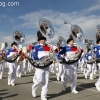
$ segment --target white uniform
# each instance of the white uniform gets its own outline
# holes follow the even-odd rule
[[[20,64],[17,65],[16,76],[20,78],[22,76],[23,66],[23,61],[21,61]]]
[[[99,58],[100,59],[100,44],[97,44],[97,46],[94,47],[94,52],[96,56],[96,58]],[[100,91],[100,76],[97,82],[95,83],[96,89],[99,91]],[[98,63],[98,69],[96,69],[96,71],[95,72],[97,72],[98,71],[100,73],[100,62]],[[100,42],[100,41],[99,41]],[[97,68],[97,67],[96,68]]]
[[[5,65],[4,67],[5,63],[5,61],[1,61],[0,64],[0,78],[1,80],[3,75],[4,69]]]
[[[2,76],[4,71],[5,63],[4,59],[1,59],[0,64],[0,79],[2,79]],[[2,56],[2,52],[0,52],[0,56]]]
[[[15,61],[11,63],[8,62],[8,70],[9,68],[8,77],[8,85],[10,85],[14,86],[15,84],[14,83],[16,76],[16,61]],[[10,57],[17,52],[18,52],[17,49],[11,48],[9,49],[8,50],[6,54],[6,57],[9,58]]]
[[[59,81],[60,76],[61,78],[62,83],[64,81],[65,69],[65,64],[63,64],[59,63],[59,69],[57,75],[57,80]]]
[[[66,87],[66,85],[70,79],[71,81],[71,91],[74,93],[78,93],[78,91],[76,91],[76,87],[77,77],[77,64],[78,66],[77,61],[76,63],[70,64],[66,64],[65,67],[65,73],[66,77],[65,78],[62,86],[62,90],[65,91]],[[62,57],[66,59],[66,61],[70,58],[74,59],[75,55],[77,49],[73,46],[68,45],[62,48],[64,49],[62,51],[58,53],[58,58],[62,58]],[[65,57],[61,56],[64,55],[65,55]],[[81,48],[80,47],[80,49],[81,49]]]
[[[95,63],[91,63],[93,64],[87,64],[87,72],[85,73],[85,77],[87,80],[87,77],[90,73],[90,80],[93,80],[94,71],[95,65]],[[92,54],[91,53],[87,53],[86,55],[86,59],[87,61],[92,59]]]
[[[63,83],[63,89],[67,88],[66,87],[66,85],[70,79],[71,81],[71,91],[72,91],[76,90],[76,86],[77,78],[77,62],[73,64],[68,64],[70,65],[66,64],[65,71],[66,77]]]
[[[47,95],[49,82],[49,66],[47,67],[42,69],[36,68],[35,75],[34,79],[35,78],[34,84],[32,86],[32,93],[33,97],[36,97],[36,91],[40,84],[42,84],[41,99],[44,100],[48,100],[46,99]],[[41,44],[37,44],[39,45],[34,46],[34,49],[33,56],[35,60],[39,60],[43,58],[45,55],[46,57],[46,53],[48,55],[50,47],[49,49],[48,46],[44,46]]]

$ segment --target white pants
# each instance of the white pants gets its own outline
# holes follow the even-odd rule
[[[35,75],[35,81],[33,85],[32,86],[32,91],[33,89],[36,93],[36,91],[40,84],[42,84],[42,86],[41,97],[46,97],[47,95],[48,88],[49,80],[49,67],[42,69],[40,69],[36,68]]]
[[[81,74],[84,70],[84,65],[83,67],[84,64],[80,62],[79,64],[78,62],[78,70]]]
[[[86,75],[87,77],[90,73],[90,79],[93,79],[94,72],[95,64],[87,64],[87,70]]]
[[[66,87],[66,85],[70,79],[71,81],[71,91],[76,90],[76,86],[77,78],[77,61],[76,63],[67,65],[67,63],[65,67],[65,72],[66,76],[63,83],[63,87]]]
[[[57,76],[59,79],[61,77],[62,82],[64,80],[65,70],[65,64],[63,64],[59,63],[59,70]]]
[[[23,66],[23,62],[19,62],[21,63],[17,66],[16,74],[17,76],[21,76],[22,74]]]
[[[9,72],[7,73],[9,74],[8,77],[8,82],[10,83],[14,83],[16,76],[16,64],[14,63],[8,63]]]
[[[98,67],[97,72],[100,72],[100,63],[98,63]]]
[[[32,68],[32,66],[28,60],[28,71],[31,72]]]
[[[0,79],[2,79],[2,77],[4,69],[4,62],[1,62],[0,65]]]
[[[23,72],[26,74],[28,66],[28,64],[26,64],[25,60],[23,63]]]
[[[56,68],[56,64],[54,63],[53,62],[50,66],[50,71],[56,74],[57,73]]]
[[[100,88],[100,76],[98,80],[96,83]]]

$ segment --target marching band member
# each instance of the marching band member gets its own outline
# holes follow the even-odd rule
[[[96,58],[100,58],[100,38],[98,38],[96,42],[97,44],[98,45],[94,47],[94,53],[96,54]],[[100,76],[98,80],[95,84],[96,88],[99,92],[100,90]],[[99,70],[100,72],[100,63],[98,61],[97,65],[98,63]]]
[[[29,54],[32,54],[32,50],[34,47],[34,45],[32,44],[30,44],[28,50],[28,56],[33,56]],[[28,62],[28,71],[31,72],[31,71],[34,67],[34,65],[33,67],[29,61]]]
[[[5,50],[4,52],[5,44],[3,43],[1,44],[0,57],[0,79],[2,79],[2,77],[5,65],[4,57],[5,55]]]
[[[22,49],[22,45],[19,45],[18,51],[19,50],[21,54],[22,55],[18,57],[17,60],[17,65],[16,76],[20,78],[21,78],[23,67],[23,58]]]
[[[61,78],[62,83],[64,81],[65,69],[65,64],[63,64],[59,63],[59,69],[57,74],[57,78],[58,82],[60,79],[58,78],[62,77]],[[63,47],[59,47],[59,51],[62,51],[63,49]],[[60,60],[59,56],[58,59],[59,60]],[[63,54],[62,56],[64,56]],[[58,56],[58,55],[57,54],[57,56]]]
[[[93,80],[94,70],[94,63],[88,64],[87,62],[87,72],[85,73],[85,77],[87,80],[87,77],[90,73],[90,80]],[[87,61],[93,59],[92,56],[92,51],[93,50],[89,49],[88,48],[87,53],[85,56]]]
[[[84,63],[85,63],[83,59],[83,57],[81,57],[78,62],[78,68],[80,71],[80,73],[84,73]]]
[[[27,73],[28,65],[28,60],[26,56],[23,60],[23,71],[25,75]]]
[[[28,70],[28,51],[27,47],[23,47],[23,51],[22,49],[23,55],[23,71],[25,75]]]
[[[33,97],[36,97],[36,91],[40,84],[42,84],[41,99],[42,100],[47,100],[46,96],[47,97],[48,88],[49,80],[49,66],[47,67],[42,69],[36,68],[35,75],[35,80],[33,85],[32,86],[32,93]],[[44,58],[44,56],[40,57],[39,53],[40,55],[39,51],[40,52],[42,53],[44,50],[44,53],[46,48],[44,48],[46,39],[44,36],[40,36],[39,38],[38,36],[38,40],[39,44],[35,46],[34,45],[34,49],[33,56],[35,60],[39,60],[43,58]]]
[[[97,59],[100,58],[100,38],[98,38],[96,42],[97,44],[94,48],[94,52],[96,56]],[[100,70],[100,63],[97,63],[97,64],[99,68],[98,69],[98,73]]]
[[[11,63],[9,61],[8,64],[8,70],[9,68],[8,77],[8,85],[16,86],[15,85],[15,83],[14,83],[16,76],[16,61],[15,61]],[[6,54],[6,58],[9,58],[17,55],[18,54],[18,50],[15,48],[17,48],[17,44],[18,43],[14,42],[11,44],[11,48],[9,49],[8,50]]]
[[[55,58],[53,62],[50,66],[50,71],[53,73],[57,74],[56,68],[57,66],[56,67],[57,63],[56,59]]]
[[[62,91],[65,91],[66,89],[66,85],[70,78],[71,82],[71,89],[72,93],[76,93],[77,95],[78,91],[76,91],[76,87],[77,77],[77,62],[76,62],[72,64],[65,64],[65,74],[66,76],[62,85]],[[76,57],[76,56],[78,52],[76,47],[74,47],[74,42],[73,38],[69,38],[67,41],[67,43],[68,45],[62,48],[64,49],[60,52],[59,53],[58,55],[60,56],[60,58],[66,59],[66,61],[67,61],[69,57],[74,57],[72,58]],[[66,56],[61,56],[59,55],[63,55],[63,54]],[[82,51],[81,47],[80,50]],[[75,55],[73,55],[74,52]]]

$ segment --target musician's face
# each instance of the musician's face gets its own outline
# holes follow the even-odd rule
[[[74,40],[71,40],[69,43],[69,45],[73,46],[74,44]]]
[[[46,40],[40,40],[39,42],[44,45]]]
[[[15,48],[18,46],[16,45],[11,46],[14,48]]]

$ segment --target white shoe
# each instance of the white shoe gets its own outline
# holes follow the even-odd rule
[[[37,82],[36,81],[35,75],[33,78],[33,83]]]
[[[95,80],[92,78],[90,78],[90,80]]]
[[[41,100],[47,100],[47,98],[45,97],[41,97]]]
[[[1,75],[0,78],[1,79],[2,79]]]
[[[62,86],[62,91],[65,91],[66,89],[66,87]]]
[[[78,91],[74,90],[72,90],[72,93],[78,94]]]
[[[100,86],[99,88],[98,84],[95,83],[96,88],[99,92],[100,90]]]
[[[36,95],[36,93],[33,89],[32,91],[32,95],[35,99]]]
[[[10,84],[13,86],[15,86],[15,84],[13,83]]]
[[[87,79],[87,75],[85,73],[85,79]]]
[[[17,73],[16,77],[19,77]]]
[[[58,82],[60,80],[58,76],[57,79]]]
[[[64,78],[61,78],[61,82],[64,82]]]
[[[9,87],[11,84],[9,81],[8,83]]]
[[[19,78],[21,78],[21,75],[19,75]]]

